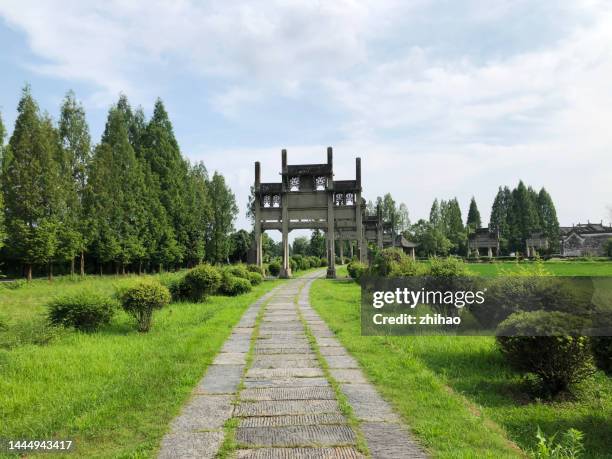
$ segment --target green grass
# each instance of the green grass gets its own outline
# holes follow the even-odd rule
[[[612,262],[564,261],[547,261],[542,263],[544,269],[554,275],[561,276],[612,276]],[[485,263],[468,263],[469,269],[475,273],[489,276],[502,275],[506,272],[513,272],[522,269],[528,269],[533,266],[534,262],[501,262]]]
[[[249,304],[282,281],[266,281],[250,293],[236,297],[211,297],[205,304],[175,303],[156,313],[151,331],[147,334],[137,334],[130,318],[120,311],[108,327],[95,334],[63,333],[48,345],[22,344],[11,349],[0,349],[0,438],[27,439],[68,438],[76,440],[78,457],[152,457],[170,421],[175,416]],[[16,290],[0,289],[0,314],[9,320],[10,329],[27,323],[44,320],[44,304],[58,293],[67,293],[84,287],[111,294],[118,285],[132,280],[119,277],[104,277],[79,280],[38,281]]]
[[[365,337],[360,335],[360,288],[352,282],[317,280],[310,291],[312,304],[359,363],[368,377],[400,414],[421,442],[435,457],[454,458],[493,457],[520,457],[535,446],[535,436],[538,426],[548,435],[573,427],[585,432],[586,457],[598,458],[612,457],[612,380],[600,372],[593,381],[580,387],[580,399],[547,403],[530,401],[522,393],[519,377],[507,367],[496,348],[492,337]]]

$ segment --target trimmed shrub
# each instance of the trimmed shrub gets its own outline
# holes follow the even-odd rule
[[[347,270],[349,274],[349,276],[357,281],[361,278],[362,274],[367,270],[367,266],[364,264],[357,261],[351,261],[347,266]]]
[[[567,336],[567,330],[578,329],[587,325],[583,319],[566,313],[535,311],[514,313],[498,326],[496,339],[503,355],[514,369],[537,378],[541,395],[552,396],[571,388],[571,386],[584,380],[593,374],[594,369],[589,340],[586,336]]]
[[[591,338],[592,349],[596,364],[599,368],[608,374],[612,376],[612,336],[597,336]],[[609,315],[598,320],[598,325],[607,328],[607,335],[612,331],[612,317]]]
[[[389,277],[401,277],[418,276],[423,275],[426,271],[424,265],[417,262],[411,257],[404,255],[399,262],[391,262],[390,267]]]
[[[295,272],[299,270],[300,269],[299,266],[298,262],[295,259],[291,258],[290,259],[290,268],[292,272]]]
[[[429,261],[429,268],[427,274],[434,277],[466,277],[472,275],[466,263],[461,259],[454,257],[441,258],[433,257]]]
[[[57,298],[51,301],[48,305],[48,319],[52,325],[61,325],[67,327],[71,327],[84,332],[92,332],[109,323],[113,316],[117,307],[117,303],[111,298],[95,293],[86,291],[82,291],[78,293]]]
[[[262,283],[264,279],[262,275],[260,273],[254,272],[249,272],[249,280],[252,286],[258,285]]]
[[[280,272],[280,263],[277,261],[271,261],[268,267],[269,271],[272,276],[278,276]]]
[[[265,276],[265,270],[264,266],[261,267],[255,264],[248,264],[247,267],[248,271],[251,272],[259,273],[260,275]]]
[[[169,290],[159,282],[143,281],[120,292],[119,296],[122,306],[125,311],[136,319],[138,330],[140,332],[148,332],[151,326],[153,311],[156,309],[160,309],[170,303],[171,297]]]
[[[162,282],[168,289],[171,295],[172,301],[176,302],[184,300],[189,298],[189,289],[184,277],[179,278],[175,278]]]
[[[188,272],[183,279],[184,285],[183,287],[189,299],[193,301],[201,301],[205,300],[207,296],[211,295],[217,292],[221,284],[222,276],[219,270],[215,267],[208,264],[201,264]]]
[[[251,291],[252,287],[251,283],[249,280],[237,277],[231,274],[232,273],[224,272],[221,288],[222,293],[226,295],[232,296],[236,296]]]
[[[317,257],[313,256],[309,256],[308,259],[311,268],[321,267],[321,260]]]
[[[226,268],[226,272],[227,271],[234,276],[237,277],[249,280],[249,272],[250,272],[244,264],[237,264]]]
[[[328,264],[327,258],[326,257],[322,257],[320,260],[320,267],[326,267]]]
[[[400,248],[387,248],[379,251],[375,254],[371,267],[372,274],[384,277],[388,276],[391,272],[394,264],[400,263],[406,256]]]

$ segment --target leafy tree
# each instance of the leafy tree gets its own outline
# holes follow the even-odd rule
[[[255,221],[255,189],[253,185],[251,185],[250,188],[247,204],[246,216],[253,225],[254,225]]]
[[[91,157],[91,140],[83,106],[77,101],[73,92],[69,91],[64,99],[61,109],[58,131],[61,150],[60,171],[66,208],[60,231],[59,240],[60,244],[59,248],[60,258],[71,262],[71,273],[74,273],[74,261],[76,256],[80,253],[80,274],[84,276],[85,268],[85,250],[87,246],[87,238],[89,226],[89,216],[85,214],[83,205],[87,180],[87,167]]]
[[[282,242],[275,242],[265,231],[262,235],[262,249],[264,261],[269,261],[274,258],[282,256]]]
[[[229,235],[233,230],[233,223],[238,211],[234,195],[230,189],[226,184],[223,176],[216,172],[208,183],[208,187],[212,212],[207,236],[206,253],[208,259],[214,263],[219,263],[227,261],[230,247],[229,240]]]
[[[57,135],[49,118],[40,116],[38,107],[31,94],[29,86],[25,86],[18,107],[18,114],[13,132],[9,141],[10,158],[4,169],[2,184],[4,193],[7,224],[9,235],[9,246],[13,256],[25,264],[27,280],[32,279],[32,264],[50,264],[55,254],[57,243],[58,211],[61,205],[61,189],[59,185],[58,150]]]
[[[312,232],[309,244],[309,250],[308,254],[320,258],[326,257],[326,236],[318,229],[312,230]]]
[[[410,224],[409,213],[407,207],[404,203],[400,203],[399,207],[397,210],[397,230],[400,234],[410,228]]]
[[[300,237],[296,237],[293,242],[292,247],[292,254],[297,255],[307,255],[309,251],[309,242],[308,238],[302,236]]]
[[[252,245],[252,235],[244,229],[242,229],[235,232],[230,235],[230,258],[229,256],[231,262],[247,262],[247,257]]]
[[[467,219],[466,225],[469,230],[473,231],[481,227],[481,219],[479,211],[474,197],[472,197],[470,203]]]
[[[431,222],[421,219],[411,226],[410,234],[412,240],[419,244],[417,251],[420,256],[434,256],[438,255],[443,256],[448,254],[452,247],[452,243],[437,226],[434,226]]]
[[[442,223],[440,205],[437,198],[436,198],[432,204],[430,211],[429,219],[429,223],[435,227],[437,227]]]

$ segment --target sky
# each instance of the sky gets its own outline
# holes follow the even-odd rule
[[[245,209],[255,161],[262,162],[262,181],[278,181],[281,148],[287,148],[289,164],[326,162],[326,146],[333,146],[336,179],[354,179],[355,157],[362,157],[364,197],[369,200],[388,192],[407,205],[412,221],[427,217],[433,200],[458,197],[465,219],[470,198],[475,195],[484,223],[488,221],[491,205],[499,185],[515,186],[520,179],[537,189],[545,187],[553,197],[561,225],[612,219],[612,2],[593,0],[496,0],[479,0],[251,1],[111,1],[101,2],[54,0],[42,2],[3,0],[0,4],[0,111],[10,134],[22,86],[28,82],[41,108],[57,119],[62,98],[70,88],[84,104],[94,141],[98,143],[108,110],[122,92],[149,115],[158,96],[166,103],[183,155],[225,175],[241,208],[235,226],[248,229]]]

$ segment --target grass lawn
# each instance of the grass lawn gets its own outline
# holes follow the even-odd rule
[[[356,283],[330,280],[316,280],[311,291],[312,304],[359,363],[368,377],[402,416],[422,443],[435,457],[454,458],[497,457],[520,457],[535,445],[535,434],[538,426],[548,435],[573,427],[585,432],[586,458],[612,458],[612,379],[599,372],[593,380],[581,387],[580,401],[570,400],[549,403],[529,401],[521,392],[520,378],[507,367],[496,348],[493,337],[365,337],[360,335],[360,289]],[[339,274],[345,273],[345,268],[339,268]]]
[[[251,293],[235,297],[214,296],[202,304],[174,303],[155,314],[153,326],[149,334],[138,334],[126,313],[119,312],[110,325],[98,333],[88,334],[64,332],[45,345],[26,344],[30,338],[36,343],[39,333],[44,333],[44,304],[54,295],[87,288],[111,294],[120,283],[131,282],[130,278],[109,276],[88,278],[84,281],[60,279],[51,284],[40,280],[15,290],[0,287],[0,315],[9,322],[9,330],[0,333],[0,364],[0,439],[74,439],[77,444],[76,455],[82,457],[152,457],[169,423],[178,412],[248,305],[282,281],[267,281],[253,289]],[[6,338],[12,333],[22,340],[15,346],[15,337]]]
[[[602,261],[599,262],[595,261],[545,261],[542,265],[547,271],[554,275],[561,276],[612,276],[612,262]],[[510,272],[518,270],[522,268],[528,269],[533,266],[533,262],[501,262],[485,263],[468,263],[469,269],[478,274],[490,276],[501,275],[505,272]]]

